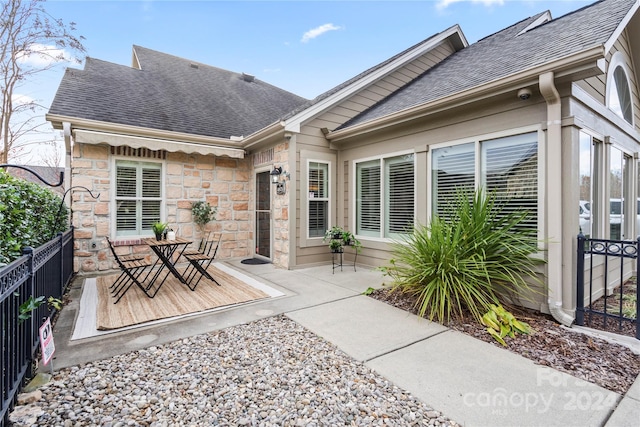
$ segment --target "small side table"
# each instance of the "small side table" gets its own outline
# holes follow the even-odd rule
[[[343,263],[344,247],[342,247],[338,250],[331,250],[332,254],[332,274],[334,274],[336,268],[340,267],[341,272],[342,271]],[[357,249],[354,253],[354,263],[353,261],[354,272],[356,271],[357,253]]]

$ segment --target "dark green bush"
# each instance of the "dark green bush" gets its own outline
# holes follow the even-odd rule
[[[494,194],[486,195],[479,189],[473,196],[459,191],[454,204],[447,211],[451,214],[446,218],[434,216],[429,227],[418,226],[402,240],[394,242],[392,264],[382,270],[392,278],[394,290],[414,294],[417,298],[416,306],[421,316],[428,315],[430,319],[446,323],[451,315],[462,315],[464,308],[479,320],[492,304],[508,303],[508,295],[521,297],[532,296],[534,291],[529,285],[532,281],[543,286],[538,270],[545,260],[531,255],[538,251],[537,231],[522,225],[526,218],[526,211],[504,213]]]
[[[26,246],[37,247],[47,242],[58,233],[64,231],[68,228],[68,210],[64,203],[59,216],[56,220],[62,199],[52,191],[36,184],[10,176],[5,170],[0,170],[0,267],[4,264],[9,263],[20,256],[22,248]]]

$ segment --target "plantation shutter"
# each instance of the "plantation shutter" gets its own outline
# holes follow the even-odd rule
[[[309,237],[322,237],[328,228],[328,209],[329,199],[328,164],[315,162],[310,162],[308,170],[308,233]]]
[[[381,203],[381,169],[379,160],[366,162],[357,164],[356,169],[356,178],[357,182],[356,197],[356,234],[376,237],[380,237]]]
[[[153,163],[129,162],[123,161],[116,164],[116,235],[121,236],[150,234],[152,224],[161,220],[161,165]]]
[[[433,150],[433,166],[432,170],[433,178],[433,213],[445,219],[449,214],[447,209],[455,203],[457,189],[461,189],[465,191],[473,192],[475,188],[475,143],[470,143],[454,146],[441,148]]]
[[[414,196],[415,192],[414,183],[414,157],[412,153],[411,155],[401,156],[385,160],[385,169],[386,191],[388,203],[385,204],[385,237],[389,237],[398,233],[405,233],[409,231],[413,225],[414,217]]]
[[[535,133],[521,135],[482,142],[482,175],[487,191],[495,191],[499,203],[503,203],[502,212],[506,215],[518,211],[527,210],[527,219],[521,224],[527,228],[537,229],[538,193],[538,156],[537,137]]]

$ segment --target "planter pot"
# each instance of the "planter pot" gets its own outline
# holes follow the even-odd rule
[[[158,241],[162,240],[162,233],[155,233],[155,236]]]
[[[342,253],[344,252],[344,248],[342,247],[338,248],[331,248],[331,253]]]

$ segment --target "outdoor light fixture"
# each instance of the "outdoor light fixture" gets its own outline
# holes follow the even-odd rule
[[[282,167],[274,167],[270,174],[272,181],[273,184],[278,184],[280,180],[280,176],[282,172]]]
[[[289,173],[283,171],[281,167],[274,167],[270,174],[272,181],[272,183],[276,185],[276,193],[279,195],[284,195],[286,192],[286,187],[285,180],[289,177]]]

